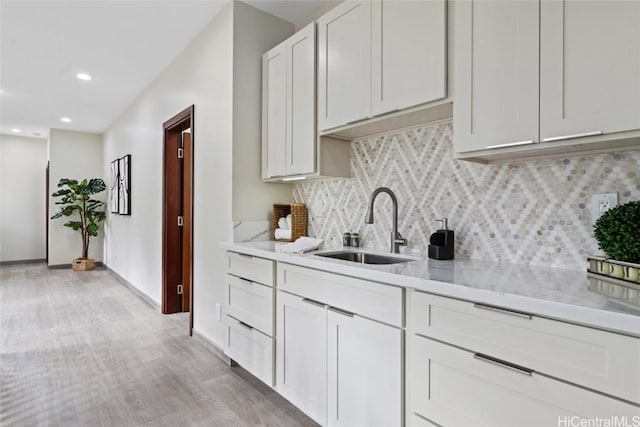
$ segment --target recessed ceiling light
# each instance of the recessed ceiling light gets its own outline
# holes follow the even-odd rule
[[[66,117],[62,117],[60,120],[63,122],[68,123],[70,123],[72,120],[70,118]]]
[[[92,76],[87,73],[78,73],[76,76],[77,78],[81,80],[88,81],[92,80]]]
[[[16,133],[21,133],[21,130],[17,128],[14,128],[10,130],[13,132]]]

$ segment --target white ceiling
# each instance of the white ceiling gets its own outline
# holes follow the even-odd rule
[[[103,133],[117,117],[190,42],[228,2],[227,0],[171,1],[134,0],[124,1],[50,1],[0,0],[0,133],[16,134],[10,130],[17,127],[23,131],[18,135],[47,137],[49,128],[56,128],[97,133]],[[325,0],[296,0],[282,1],[254,0],[247,3],[294,23],[299,22],[323,4]],[[89,82],[79,81],[75,75],[80,72],[89,72],[94,79]],[[61,123],[62,116],[72,118],[72,123]]]

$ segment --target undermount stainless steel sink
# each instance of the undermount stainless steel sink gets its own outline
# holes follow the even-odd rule
[[[360,252],[342,251],[336,251],[338,252],[333,252],[314,254],[317,256],[343,260],[365,264],[391,264],[402,263],[412,261],[412,259],[401,258]]]

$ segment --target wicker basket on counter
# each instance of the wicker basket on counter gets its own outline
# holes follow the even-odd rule
[[[274,240],[286,242],[290,242],[294,241],[300,237],[307,235],[307,212],[306,205],[302,203],[291,203],[287,204],[273,204],[273,213],[271,225],[271,238]],[[275,239],[275,231],[278,226],[278,221],[280,217],[285,217],[291,213],[291,239]]]

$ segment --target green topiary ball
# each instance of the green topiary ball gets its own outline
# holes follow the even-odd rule
[[[610,257],[616,260],[634,263],[640,263],[640,201],[634,201],[615,207],[604,213],[596,222],[594,228],[594,234],[600,248]]]

